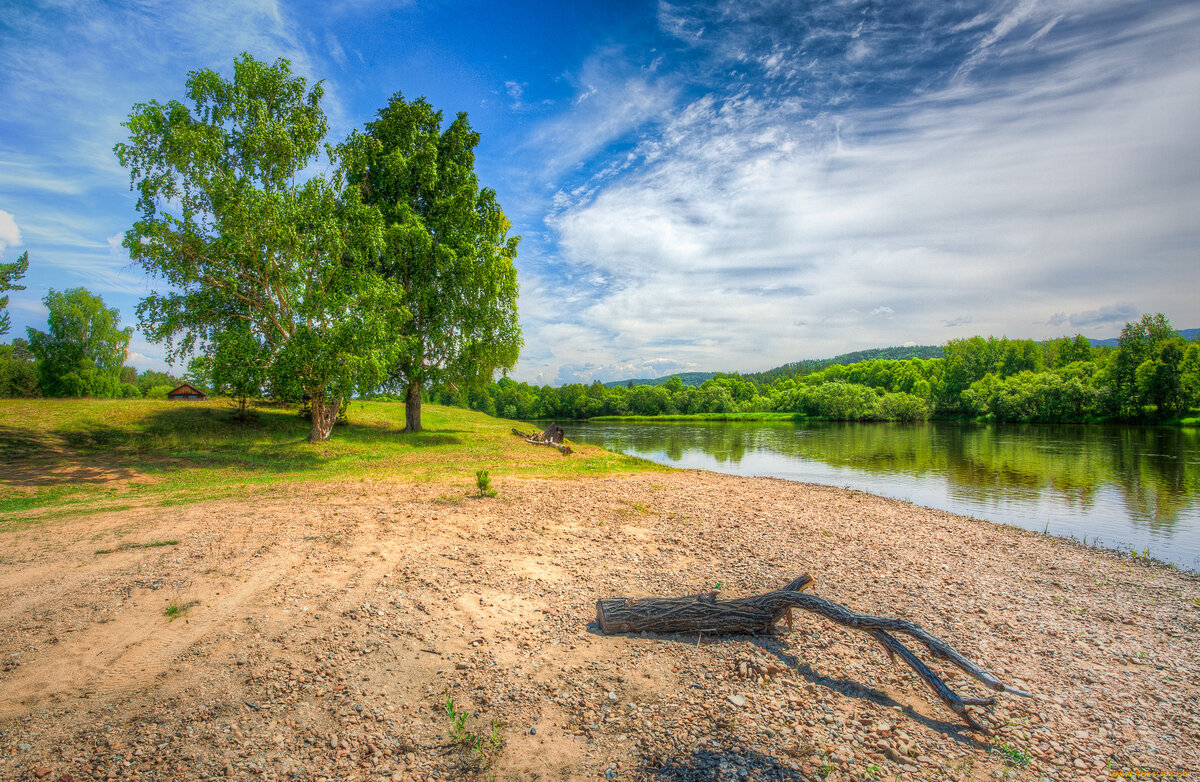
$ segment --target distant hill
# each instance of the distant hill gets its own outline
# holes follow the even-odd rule
[[[1117,347],[1119,344],[1119,338],[1111,338],[1099,340],[1088,338],[1090,343],[1094,347],[1098,346],[1111,347]],[[1177,334],[1181,336],[1186,340],[1191,341],[1195,340],[1200,333],[1200,328],[1193,328],[1191,329],[1177,330]]]
[[[823,359],[810,359],[786,364],[764,372],[747,374],[745,378],[767,386],[782,378],[809,374],[833,365],[847,365],[870,360],[898,360],[944,358],[942,346],[898,346],[892,347],[862,350]]]
[[[767,385],[781,378],[807,374],[835,364],[850,364],[875,359],[903,360],[913,358],[943,358],[943,349],[939,346],[905,346],[863,350],[824,359],[813,359],[794,362],[762,372],[742,375],[745,379]],[[690,372],[650,379],[632,379],[606,382],[604,386],[609,388],[631,384],[653,386],[663,385],[677,375],[686,386],[698,386],[719,374],[714,372]]]
[[[624,386],[630,383],[634,386],[642,385],[651,386],[665,385],[672,377],[678,376],[685,386],[700,386],[706,381],[716,376],[716,372],[688,372],[651,379],[633,379],[605,382],[604,386],[610,388],[618,386]]]

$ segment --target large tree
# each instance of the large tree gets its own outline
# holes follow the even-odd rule
[[[1161,346],[1177,337],[1175,330],[1162,312],[1154,315],[1143,314],[1140,320],[1126,323],[1121,332],[1117,349],[1109,373],[1116,413],[1126,417],[1142,417],[1145,403],[1155,404],[1163,401],[1156,391],[1157,384],[1169,374],[1161,371],[1165,366],[1143,370],[1139,383],[1138,371],[1145,362],[1163,358],[1159,355]],[[1173,351],[1168,351],[1167,361],[1175,360],[1176,365],[1182,357],[1181,350],[1177,357]],[[1175,398],[1170,392],[1168,403]]]
[[[119,160],[131,173],[131,186],[137,191],[140,217],[123,241],[132,258],[168,286],[143,300],[138,310],[141,325],[151,339],[166,343],[170,359],[213,348],[231,329],[248,334],[256,356],[267,355],[272,387],[286,396],[310,395],[313,414],[310,441],[328,440],[340,406],[351,394],[370,391],[383,381],[396,360],[401,325],[407,316],[400,287],[373,268],[382,244],[382,224],[377,210],[362,203],[359,187],[346,187],[337,151],[328,147],[332,174],[309,175],[327,130],[320,82],[309,88],[304,78],[292,75],[289,61],[281,59],[269,65],[244,54],[235,61],[232,81],[211,70],[194,70],[186,81],[189,106],[177,101],[137,104],[126,123],[130,140],[114,147]]]
[[[61,293],[50,289],[43,301],[49,312],[47,332],[27,328],[30,349],[37,360],[37,372],[42,393],[52,397],[111,397],[121,395],[120,373],[125,360],[132,330],[119,328],[120,315],[116,309],[106,307],[102,299],[83,288],[74,288]]]
[[[406,431],[421,430],[421,392],[431,386],[487,383],[497,369],[507,371],[516,363],[522,344],[516,306],[518,289],[514,262],[520,237],[507,235],[511,225],[490,188],[481,188],[474,170],[474,151],[480,140],[463,112],[443,130],[443,116],[423,98],[410,102],[397,92],[363,133],[355,133],[342,148],[351,169],[350,182],[359,186],[363,201],[379,208],[385,223],[383,246],[376,257],[377,269],[403,288],[404,301],[413,318],[406,324],[404,348],[393,368],[392,381],[406,392]]]
[[[28,268],[28,251],[19,257],[17,261],[12,263],[0,264],[0,293],[5,293],[14,290],[25,290],[24,286],[16,284],[25,274]],[[0,296],[0,336],[7,334],[11,327],[10,315],[7,311],[8,295]]]

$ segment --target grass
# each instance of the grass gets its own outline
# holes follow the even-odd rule
[[[506,477],[572,478],[665,469],[649,462],[576,443],[574,455],[564,458],[554,450],[532,447],[510,433],[513,422],[458,408],[423,405],[424,432],[403,433],[404,403],[353,402],[348,425],[336,427],[329,442],[312,444],[305,441],[310,426],[290,408],[261,408],[249,423],[238,423],[230,406],[222,400],[183,403],[154,400],[17,400],[0,401],[0,532],[20,529],[58,519],[120,508],[165,507],[218,498],[242,497],[272,492],[298,482],[380,480],[475,483],[476,470],[502,471]]]
[[[494,765],[499,752],[503,746],[503,740],[500,734],[500,724],[493,720],[490,724],[489,736],[477,734],[466,728],[467,713],[458,708],[452,696],[447,695],[444,704],[444,710],[449,722],[449,732],[452,742],[472,754],[483,769],[491,769]]]
[[[167,618],[169,622],[181,617],[189,610],[193,607],[200,604],[198,600],[191,600],[187,601],[177,598],[170,601],[164,610],[164,614]]]
[[[129,550],[151,548],[169,546],[174,546],[179,544],[179,540],[158,540],[142,543],[124,542],[114,548],[108,549],[102,549],[95,551],[95,555],[100,555]]]
[[[1004,742],[996,742],[991,745],[989,751],[1002,757],[1006,764],[1014,767],[1023,768],[1029,765],[1032,757],[1028,751],[1021,750],[1011,745]]]

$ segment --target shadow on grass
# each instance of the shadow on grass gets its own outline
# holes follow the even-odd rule
[[[310,425],[291,412],[259,410],[245,421],[240,421],[232,410],[180,406],[157,410],[129,425],[90,424],[76,428],[56,430],[52,433],[75,457],[107,463],[129,469],[159,473],[191,468],[225,468],[242,466],[250,469],[283,472],[313,469],[327,462],[327,457],[313,449],[303,448]]]
[[[44,450],[46,446],[42,439],[36,432],[26,429],[0,425],[0,460],[26,458],[35,454],[39,451]]]
[[[55,500],[64,491],[189,470],[234,471],[278,475],[318,472],[327,467],[413,453],[432,448],[457,446],[469,439],[461,430],[450,428],[404,434],[402,422],[364,416],[368,420],[354,421],[336,426],[328,443],[308,444],[311,423],[289,406],[257,407],[244,422],[233,407],[178,403],[150,411],[131,421],[80,421],[62,424],[54,430],[32,427],[0,426],[0,486],[19,492],[3,501],[15,509],[34,508]]]
[[[457,437],[447,434],[442,434],[427,431],[416,433],[410,433],[404,436],[413,438],[409,443],[411,446],[420,448],[460,444],[461,440]]]
[[[132,471],[108,460],[86,457],[62,449],[52,436],[32,430],[0,425],[0,484],[12,487],[41,487],[57,485],[78,485],[99,484],[132,477]],[[9,499],[8,504],[17,503],[10,510],[16,509],[24,501],[34,501],[29,498]]]

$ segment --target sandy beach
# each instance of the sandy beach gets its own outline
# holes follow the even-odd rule
[[[494,478],[497,498],[475,498],[464,485],[373,481],[276,487],[251,498],[94,514],[5,534],[0,565],[0,779],[254,779],[775,780],[1094,780],[1200,771],[1200,579],[1053,538],[853,491],[774,480],[674,471],[569,480]],[[1031,700],[1002,694],[994,708],[973,710],[992,732],[970,732],[905,665],[890,662],[872,638],[805,613],[771,637],[604,637],[593,624],[600,597],[693,594],[722,584],[722,598],[774,590],[806,570],[817,578],[812,591],[861,612],[914,620],[1002,679],[1035,694]],[[988,693],[946,663],[932,666],[963,696]]]

